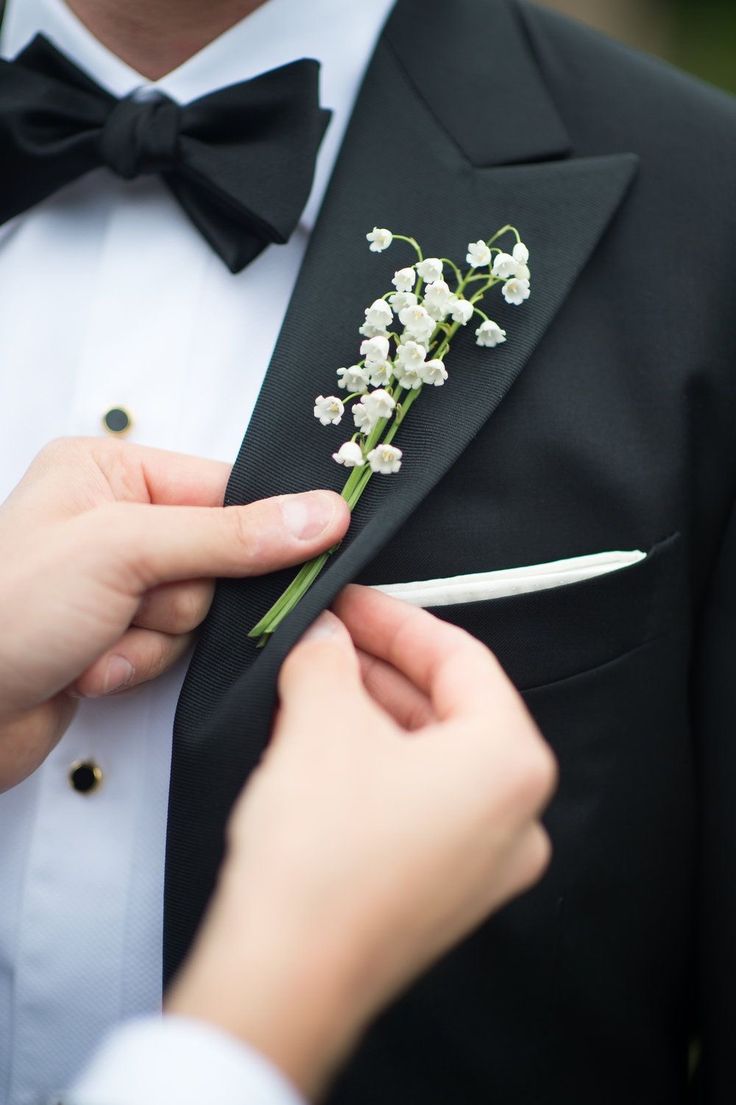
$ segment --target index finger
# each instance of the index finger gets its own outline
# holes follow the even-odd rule
[[[226,462],[127,443],[120,443],[127,453],[126,464],[138,466],[151,503],[162,505],[222,506],[232,465]],[[104,452],[98,460],[104,470]]]
[[[340,595],[334,607],[335,612],[351,633],[356,647],[392,665],[429,697],[439,719],[485,714],[492,708],[496,713],[504,702],[498,696],[507,693],[510,701],[516,701],[516,692],[491,651],[464,631],[431,615],[426,611],[368,588],[352,585]]]
[[[222,504],[232,465],[221,461],[180,454],[124,442],[90,438],[59,438],[47,444],[39,453],[7,501],[9,506],[16,504],[34,505],[47,520],[75,516],[105,502],[119,501],[168,506],[216,507]]]

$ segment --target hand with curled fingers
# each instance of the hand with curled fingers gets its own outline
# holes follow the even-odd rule
[[[353,586],[340,597],[334,614],[324,614],[284,663],[280,678],[280,707],[271,746],[233,813],[221,883],[191,960],[170,993],[169,1011],[208,1020],[254,1045],[276,1063],[307,1096],[318,1094],[372,1017],[411,980],[497,908],[540,878],[549,857],[549,842],[539,819],[555,785],[555,762],[524,705],[490,651],[463,631],[377,592]]]
[[[258,575],[301,562],[341,540],[350,520],[345,502],[332,492],[315,492],[258,502],[246,507],[221,507],[230,465],[111,441],[67,439],[47,445],[0,510],[0,603],[4,628],[0,643],[0,792],[20,781],[42,762],[72,719],[78,697],[106,695],[134,687],[160,674],[185,653],[210,604],[214,577]]]

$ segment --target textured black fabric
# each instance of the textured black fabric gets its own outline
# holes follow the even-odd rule
[[[303,604],[262,653],[245,636],[292,575],[220,584],[180,700],[175,732],[167,862],[165,956],[169,976],[183,956],[214,881],[229,806],[267,744],[279,664],[294,640],[347,581],[394,582],[492,570],[607,550],[640,548],[649,555],[637,566],[571,587],[437,611],[490,644],[518,684],[560,761],[562,783],[548,818],[556,855],[542,884],[484,927],[429,974],[377,1023],[331,1095],[331,1105],[532,1105],[675,1105],[686,1100],[688,1041],[695,1024],[696,955],[693,935],[699,904],[717,902],[721,913],[708,954],[711,979],[721,966],[718,1037],[704,1040],[710,1105],[733,1100],[736,1074],[726,1060],[726,1041],[736,1039],[733,952],[723,946],[736,925],[736,860],[725,846],[697,897],[700,811],[712,804],[710,839],[730,830],[734,793],[731,619],[700,629],[704,597],[733,501],[736,334],[733,311],[736,162],[736,111],[732,100],[548,11],[504,0],[415,0],[399,0],[368,71],[263,389],[228,488],[228,503],[341,482],[330,455],[341,438],[312,419],[313,395],[333,386],[335,368],[354,359],[362,313],[406,256],[397,245],[381,256],[368,253],[364,235],[374,224],[416,234],[432,253],[459,256],[466,243],[508,221],[519,225],[532,252],[533,296],[524,308],[493,308],[510,339],[495,351],[480,350],[466,331],[452,350],[449,385],[418,403],[400,434],[405,463],[399,478],[371,482],[344,545]],[[716,647],[722,666],[708,662],[708,718],[690,692],[691,671]],[[695,770],[706,734],[711,776]],[[733,550],[726,544],[719,578],[733,570]],[[708,608],[719,609],[718,581]]]
[[[710,583],[699,629],[695,686],[694,709],[699,720],[697,762],[700,790],[704,797],[702,813],[701,864],[698,891],[698,945],[699,967],[696,980],[705,1043],[704,1060],[700,1073],[698,1101],[723,1103],[734,1100],[734,1027],[736,1020],[736,942],[734,938],[736,911],[736,803],[734,792],[736,781],[736,742],[733,737],[736,709],[736,512],[732,512]]]
[[[95,168],[106,166],[125,180],[152,173],[161,174],[185,211],[233,273],[241,270],[270,243],[285,243],[296,226],[311,190],[316,154],[331,114],[318,106],[318,63],[308,58],[297,61],[249,81],[232,85],[182,107],[160,94],[156,99],[114,98],[95,83],[40,35],[12,62],[0,61],[0,224],[13,217]]]

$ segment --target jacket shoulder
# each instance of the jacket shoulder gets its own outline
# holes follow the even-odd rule
[[[629,147],[668,144],[674,152],[698,157],[712,152],[736,167],[736,97],[681,71],[666,62],[625,45],[573,19],[524,0],[513,1],[553,97],[565,120],[571,122],[574,136],[597,153],[595,130],[609,149],[611,139],[630,137]]]

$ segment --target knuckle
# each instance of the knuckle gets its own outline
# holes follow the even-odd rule
[[[424,728],[429,725],[435,720],[432,709],[429,703],[418,700],[411,703],[408,708],[404,722],[405,728],[411,732],[416,732]]]
[[[143,668],[143,675],[146,680],[156,678],[165,671],[172,655],[171,643],[164,636],[155,636],[150,642]]]
[[[57,437],[46,443],[39,452],[39,458],[50,461],[59,459],[74,452],[78,444],[78,439],[71,438]]]
[[[68,456],[75,456],[79,451],[90,447],[90,440],[80,436],[58,436],[46,443],[42,449],[40,455],[50,458],[56,459]]]
[[[524,850],[520,865],[519,876],[523,886],[527,887],[536,883],[546,871],[552,858],[552,847],[550,837],[544,828],[539,824],[535,824],[529,834]]]
[[[279,689],[282,696],[285,691],[302,672],[305,661],[304,653],[305,649],[304,646],[297,644],[288,654],[282,663],[279,674]]]
[[[57,437],[46,443],[35,457],[33,468],[38,471],[50,473],[57,469],[70,467],[78,457],[83,443],[83,439],[67,437]]]
[[[558,770],[556,760],[549,747],[541,738],[537,738],[530,753],[528,767],[529,785],[538,802],[544,804],[550,799],[556,787]]]
[[[279,675],[279,692],[282,698],[292,697],[298,706],[300,697],[308,688],[311,694],[315,693],[315,688],[323,685],[344,686],[353,674],[354,669],[349,655],[329,639],[314,639],[306,638],[297,643],[282,663]]]
[[[333,663],[335,659],[334,652],[327,641],[313,640],[307,638],[299,641],[292,649],[283,662],[281,672],[286,680],[292,680],[296,677],[309,674],[324,663]]]
[[[175,633],[184,633],[193,630],[201,623],[207,612],[209,605],[209,588],[193,585],[173,589],[169,597],[169,608],[167,622],[169,626],[169,631]]]
[[[555,759],[546,743],[535,734],[522,746],[517,746],[515,761],[507,777],[515,802],[522,810],[535,811],[545,807],[554,792],[557,779],[557,768]]]
[[[451,633],[455,639],[455,647],[465,649],[470,659],[471,655],[475,661],[480,659],[486,663],[489,682],[494,682],[499,679],[506,683],[510,682],[496,655],[489,646],[467,630],[451,623],[442,622],[445,632]]]
[[[496,654],[492,649],[476,638],[471,636],[472,641],[483,649],[489,668],[489,676],[494,679],[501,679],[506,683],[511,683]]]
[[[445,621],[433,614],[428,615],[436,625],[438,630],[445,635],[450,646],[458,650],[464,650],[470,658],[476,659],[481,656],[487,659],[493,664],[498,666],[495,656],[487,646],[475,636],[465,629],[452,623]],[[426,611],[420,611],[421,614],[426,614]]]
[[[113,440],[106,440],[80,436],[59,436],[52,439],[44,445],[37,455],[37,460],[50,467],[56,467],[70,464],[81,459],[88,459],[92,457],[115,455],[120,451],[121,443]]]

